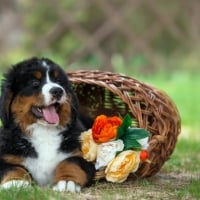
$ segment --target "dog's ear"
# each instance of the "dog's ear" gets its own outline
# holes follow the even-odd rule
[[[13,100],[13,93],[11,89],[11,82],[5,79],[2,82],[1,88],[0,105],[1,105],[0,108],[0,115],[1,121],[4,127],[5,127],[11,122],[10,107]]]

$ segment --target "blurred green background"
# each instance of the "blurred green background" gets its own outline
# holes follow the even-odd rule
[[[17,62],[32,56],[48,57],[58,63],[67,70],[86,69],[96,69],[112,71],[123,73],[149,83],[163,90],[170,95],[177,105],[181,115],[183,128],[181,136],[195,139],[200,137],[198,133],[200,129],[200,106],[198,101],[200,98],[200,68],[199,64],[200,50],[200,0],[125,0],[82,0],[78,1],[70,0],[62,0],[58,1],[54,0],[33,1],[17,0],[0,0],[0,73],[2,74],[9,67]]]

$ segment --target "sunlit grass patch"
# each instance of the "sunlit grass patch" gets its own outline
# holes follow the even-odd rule
[[[199,171],[200,161],[200,148],[199,141],[192,140],[180,139],[177,144],[175,149],[174,152],[169,160],[165,163],[164,168],[165,170],[170,171],[182,173],[184,172],[191,173],[196,173]]]
[[[191,179],[190,183],[188,185],[177,191],[176,190],[177,196],[178,197],[182,199],[200,199],[200,177],[197,179]]]

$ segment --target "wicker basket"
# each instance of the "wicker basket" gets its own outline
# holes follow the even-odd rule
[[[175,105],[169,97],[163,92],[149,85],[127,76],[110,72],[94,71],[85,71],[77,71],[69,72],[68,75],[73,84],[74,89],[80,102],[80,108],[83,113],[87,113],[90,117],[94,118],[100,114],[105,114],[109,116],[118,115],[120,114],[123,118],[128,113],[138,121],[138,127],[147,129],[151,134],[148,151],[149,151],[150,163],[143,163],[135,174],[140,177],[146,177],[151,176],[158,172],[166,160],[168,160],[174,149],[181,129],[180,115]],[[103,176],[103,172],[96,172],[96,178]]]

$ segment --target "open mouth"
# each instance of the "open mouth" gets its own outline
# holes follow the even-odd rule
[[[37,117],[37,118],[45,120],[47,123],[52,124],[57,124],[59,123],[59,119],[58,110],[59,105],[60,104],[56,103],[48,106],[33,106],[31,110],[35,117]]]

